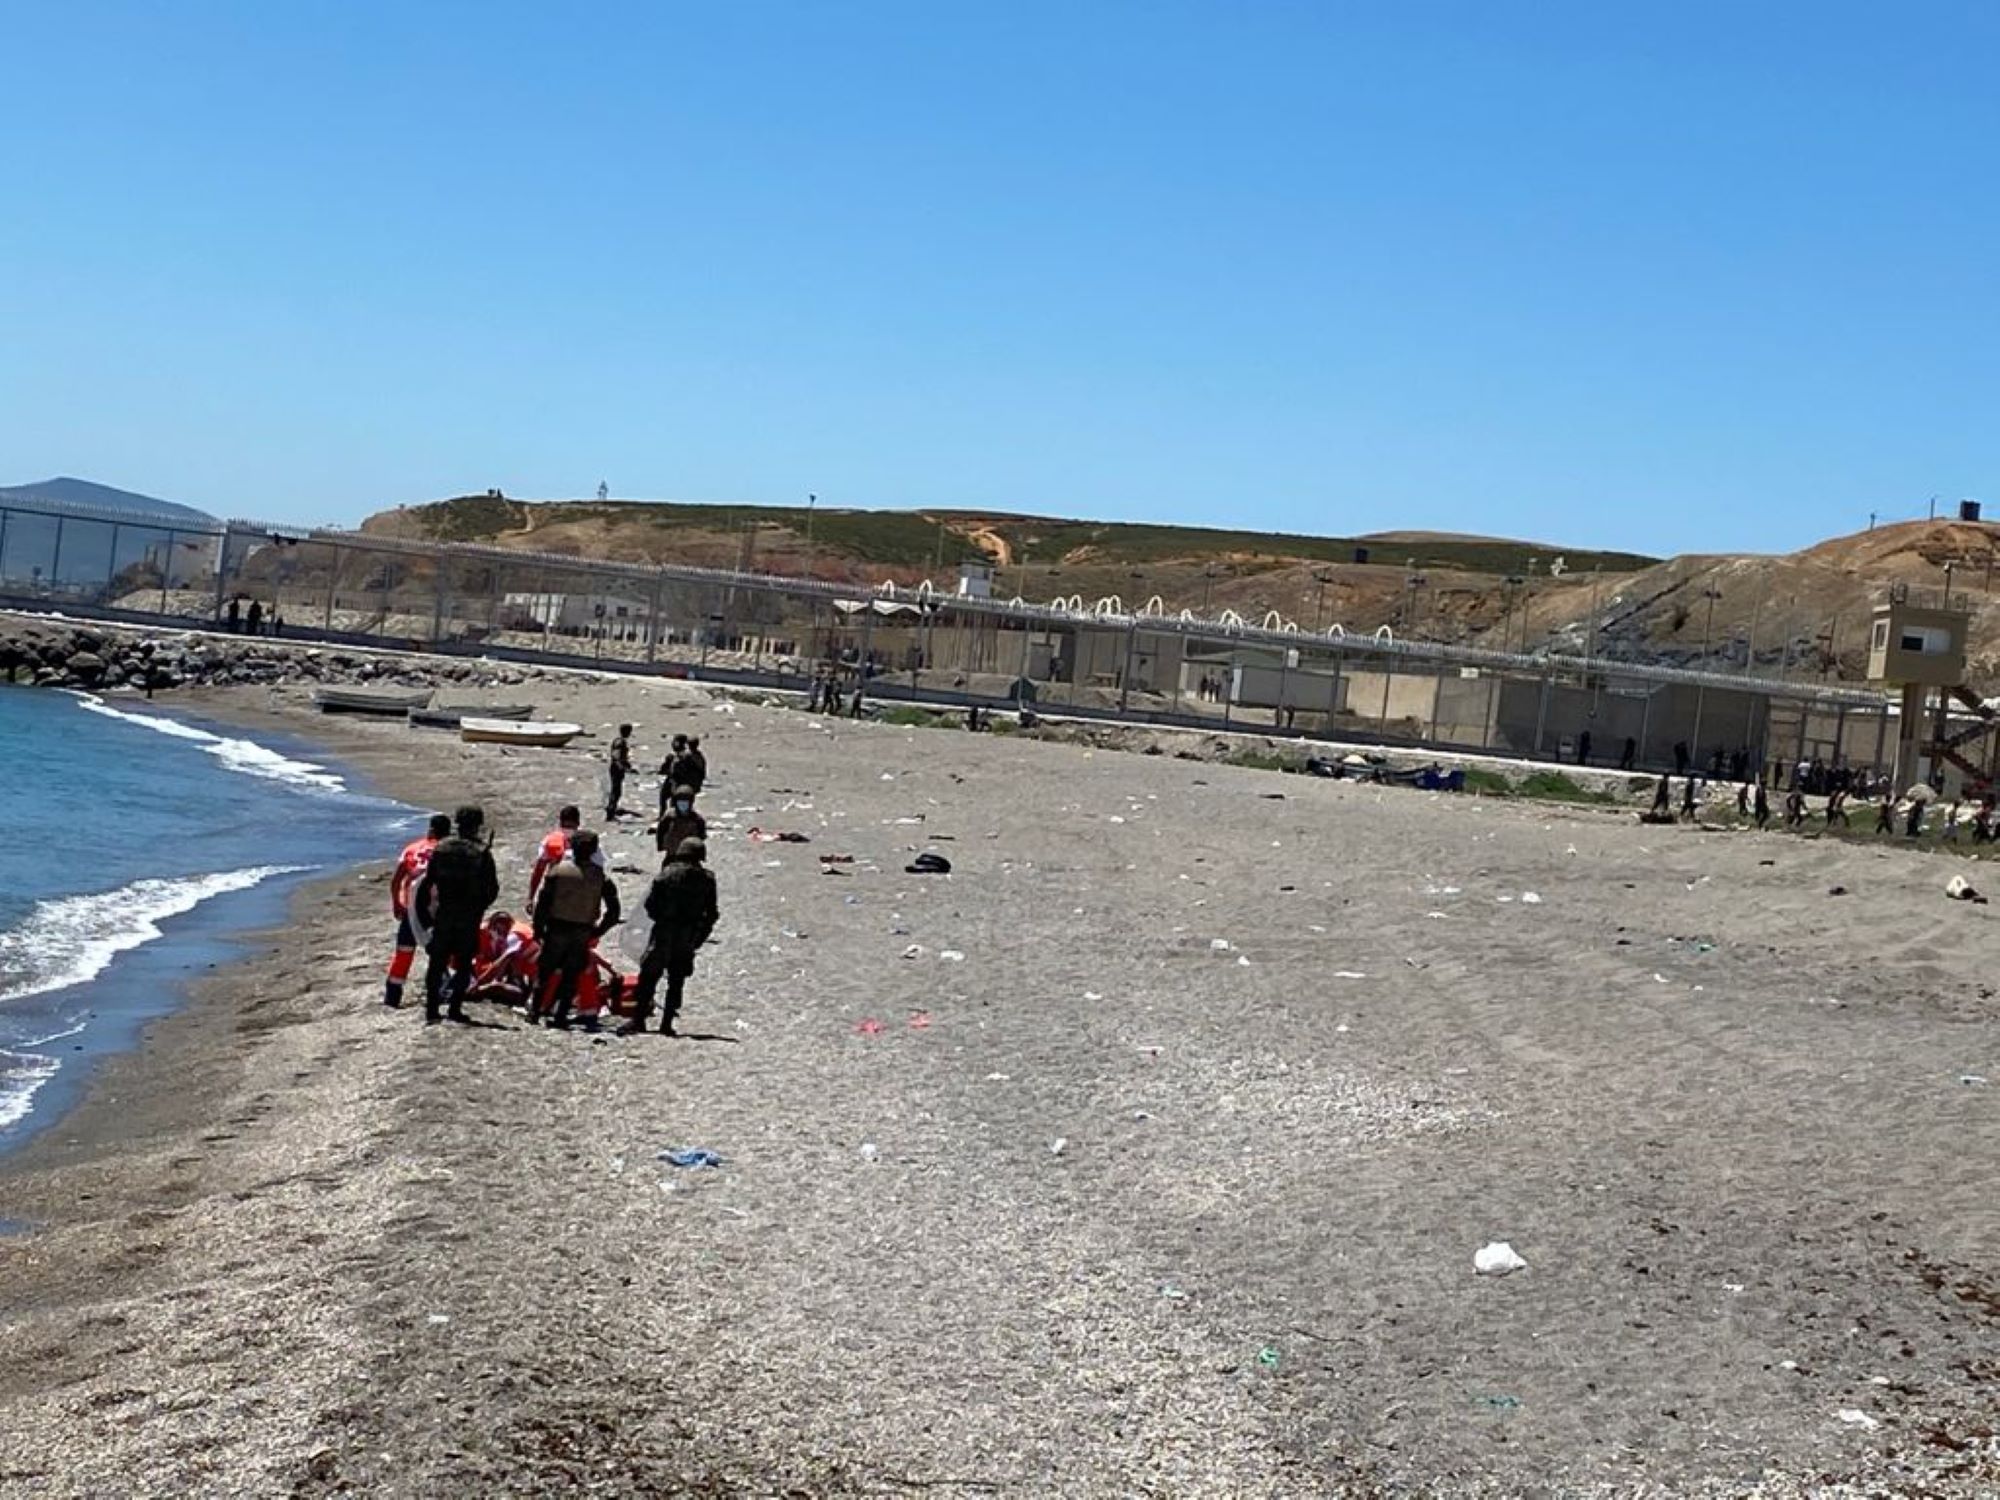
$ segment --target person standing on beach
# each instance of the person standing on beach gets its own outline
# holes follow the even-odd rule
[[[688,783],[686,758],[688,741],[686,734],[675,734],[672,739],[669,752],[660,765],[659,772],[662,778],[660,789],[660,806],[663,815],[670,801],[673,789]]]
[[[610,744],[608,765],[609,789],[606,808],[606,821],[614,821],[619,816],[621,799],[624,782],[631,768],[631,754],[630,737],[634,727],[628,723],[619,725],[617,735]]]
[[[1753,814],[1757,827],[1761,830],[1767,826],[1771,813],[1771,809],[1765,786],[1760,778],[1754,789]]]
[[[410,905],[429,932],[425,981],[426,1024],[438,1023],[440,1007],[446,1005],[451,1020],[464,1021],[462,1002],[472,980],[479,955],[481,930],[485,913],[499,895],[499,881],[493,857],[484,840],[484,813],[478,805],[459,807],[454,816],[455,832],[435,845]]]
[[[1697,822],[1697,782],[1695,776],[1691,774],[1686,779],[1681,809],[1681,815],[1684,820],[1690,822]]]
[[[695,793],[691,786],[682,785],[674,788],[671,800],[655,828],[656,846],[663,856],[662,866],[671,861],[684,841],[690,838],[706,840],[706,820],[694,808]]]
[[[678,848],[672,861],[653,879],[644,908],[653,925],[641,963],[632,1016],[618,1031],[622,1036],[642,1033],[650,1016],[660,980],[665,976],[668,988],[660,1025],[661,1035],[675,1035],[674,1024],[683,1001],[684,982],[693,972],[695,952],[707,941],[720,916],[715,876],[705,868],[705,841],[688,838]]]
[[[541,947],[540,971],[545,988],[529,1004],[528,1023],[537,1025],[546,1005],[552,1027],[566,1029],[579,982],[594,959],[593,944],[623,918],[616,885],[594,858],[598,850],[598,835],[591,830],[579,830],[570,841],[571,859],[554,867],[543,882],[533,916],[533,931]]]
[[[1669,776],[1663,773],[1656,789],[1651,811],[1653,815],[1664,817],[1669,814],[1671,805],[1671,786]]]
[[[383,1003],[390,1008],[400,1007],[408,975],[413,965],[417,941],[410,919],[410,898],[415,885],[422,875],[437,844],[452,831],[450,816],[439,814],[431,817],[426,833],[405,846],[391,875],[389,891],[392,909],[397,924],[395,948],[388,970]]]
[[[540,887],[549,872],[569,855],[571,839],[581,826],[580,809],[572,804],[559,809],[557,827],[543,838],[530,877],[527,906],[530,915],[534,911]]]
[[[1893,833],[1893,799],[1885,793],[1878,807],[1878,814],[1874,829],[1875,834]]]
[[[705,753],[700,749],[700,736],[688,736],[684,772],[678,783],[690,787],[694,796],[699,796],[704,788],[708,769]]]

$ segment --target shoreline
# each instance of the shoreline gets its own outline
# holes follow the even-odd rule
[[[1995,1090],[1959,1078],[2000,1074],[2000,1020],[1980,990],[1987,912],[1944,900],[1927,862],[1898,850],[1648,829],[1567,808],[1455,799],[1030,741],[838,725],[655,684],[550,684],[546,708],[591,727],[632,716],[647,760],[670,728],[703,732],[716,777],[705,797],[725,919],[691,986],[686,1043],[439,1026],[377,1003],[388,938],[379,878],[329,877],[295,894],[288,919],[104,1074],[101,1095],[0,1166],[0,1212],[20,1193],[67,1208],[44,1228],[0,1240],[0,1336],[21,1354],[0,1375],[0,1494],[340,1493],[877,1494],[918,1486],[953,1493],[1766,1495],[1989,1492],[2000,1453],[1978,1436],[1999,1352],[2000,1228],[1982,1172],[2000,1146]],[[481,798],[497,816],[504,905],[517,909],[529,850],[559,801],[591,802],[601,739],[567,752],[507,754],[393,726],[313,720],[258,689],[187,706],[253,732],[276,724],[413,806]],[[630,906],[651,859],[630,821],[608,840]],[[1501,1282],[1472,1275],[1472,1251],[1508,1237],[1531,1267]],[[720,1150],[723,1169],[677,1174],[654,1157],[683,1144]],[[950,851],[949,881],[900,873],[918,847]],[[749,844],[750,824],[809,832],[813,848]],[[821,875],[820,852],[853,854],[845,878]]]

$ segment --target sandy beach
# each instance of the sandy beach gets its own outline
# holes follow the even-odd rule
[[[559,1035],[475,1006],[476,1027],[433,1027],[377,1004],[390,935],[382,864],[323,882],[134,1053],[107,1064],[85,1103],[0,1166],[0,1284],[0,1495],[1501,1495],[1992,1494],[2000,1483],[2000,1004],[1988,966],[2000,910],[1944,900],[1945,861],[1893,847],[1637,824],[1630,814],[1428,794],[1069,745],[824,720],[671,683],[578,681],[543,688],[544,711],[598,731],[566,752],[507,751],[389,725],[313,718],[301,689],[220,689],[181,700],[238,723],[309,735],[380,790],[426,807],[480,799],[495,819],[505,905],[521,911],[532,848],[566,800],[597,814],[603,735],[629,717],[647,770],[676,730],[702,734],[723,922],[690,987],[682,1041]],[[656,861],[639,819],[606,832],[621,888],[634,909]],[[1504,1239],[1528,1264],[1505,1278],[1474,1275],[1474,1252]],[[718,1151],[721,1169],[680,1171],[657,1158],[682,1145]],[[903,873],[922,848],[954,862],[949,879]],[[751,826],[806,833],[808,845],[751,843]],[[617,935],[631,968],[644,938],[639,920]]]

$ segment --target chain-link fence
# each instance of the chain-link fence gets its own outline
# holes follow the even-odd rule
[[[843,707],[855,696],[991,705],[1315,738],[1408,744],[1643,771],[1691,767],[1727,775],[1774,761],[1813,760],[1875,771],[1888,768],[1896,747],[1889,702],[1877,691],[1568,657],[1537,657],[1329,631],[1308,635],[1285,623],[1129,613],[1118,600],[1041,606],[920,587],[915,591],[671,566],[651,566],[236,522],[209,528],[146,523],[61,505],[0,508],[0,589],[10,604],[358,644],[482,654],[802,688],[815,681],[838,686]]]

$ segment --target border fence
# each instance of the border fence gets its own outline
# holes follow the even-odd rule
[[[797,688],[822,675],[871,698],[1042,710],[1061,714],[1572,762],[1651,773],[1690,766],[1732,774],[1778,760],[1887,771],[1895,757],[1894,706],[1879,690],[1574,656],[1519,654],[1344,631],[1305,632],[1288,620],[1168,614],[1160,602],[1073,598],[1041,604],[988,597],[982,569],[939,587],[876,587],[694,567],[629,564],[471,545],[409,541],[365,532],[252,523],[181,524],[41,502],[0,505],[0,604],[162,625],[248,630],[294,638]]]

